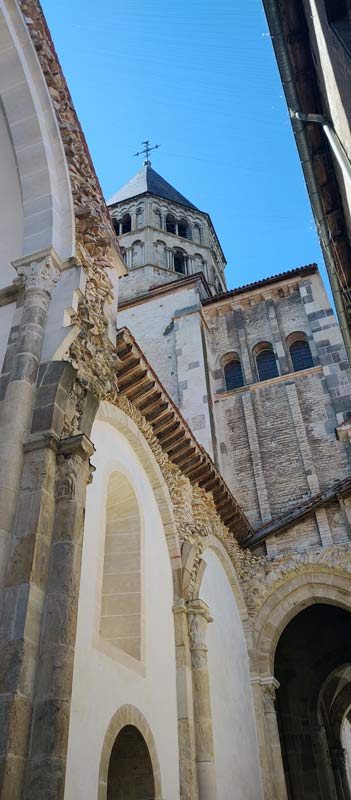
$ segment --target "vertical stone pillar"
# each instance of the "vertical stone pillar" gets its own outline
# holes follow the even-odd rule
[[[175,631],[177,696],[180,772],[180,795],[183,800],[198,800],[197,766],[196,759],[195,731],[193,705],[192,671],[190,647],[188,631],[188,621],[187,610],[185,602],[181,600],[173,607]]]
[[[216,800],[217,793],[211,707],[206,638],[207,623],[211,621],[208,606],[202,601],[197,599],[188,603],[190,645],[191,655],[194,710],[196,748],[199,800]]]
[[[252,681],[257,722],[263,778],[265,800],[287,800],[287,794],[284,770],[283,766],[278,725],[275,706],[276,691],[279,687],[279,683],[274,676],[262,678],[253,678]]]
[[[86,486],[90,479],[89,457],[93,452],[93,444],[81,434],[62,440],[59,445],[55,489],[55,515],[40,645],[40,654],[34,702],[29,755],[22,798],[26,800],[36,800],[40,797],[61,800],[64,796],[66,761],[69,726],[74,654],[80,580]]]
[[[336,785],[338,798],[345,800],[351,800],[351,795],[347,772],[345,751],[340,744],[330,748],[331,762],[334,774],[335,783]]]
[[[5,573],[10,537],[20,483],[23,463],[23,443],[28,433],[32,412],[34,387],[38,373],[49,303],[54,286],[60,275],[58,257],[51,251],[37,255],[36,261],[22,259],[14,263],[17,272],[24,281],[24,291],[23,308],[13,369],[7,387],[1,410],[0,431],[0,448],[1,452],[0,469],[0,581]]]
[[[57,439],[53,436],[46,436],[26,444],[23,470],[14,523],[10,554],[1,594],[0,621],[1,656],[0,661],[0,716],[1,720],[0,783],[0,795],[2,800],[19,800],[22,796],[23,779],[28,748],[41,626],[48,570],[48,563],[54,517],[54,505],[53,490],[54,486]]]

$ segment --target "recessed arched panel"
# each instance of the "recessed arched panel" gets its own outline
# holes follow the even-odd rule
[[[100,633],[101,637],[135,658],[140,659],[141,651],[141,541],[139,505],[131,482],[120,472],[113,472],[109,479],[107,491],[105,545],[101,604]]]

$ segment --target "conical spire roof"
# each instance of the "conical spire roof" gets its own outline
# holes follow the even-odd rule
[[[149,193],[164,199],[175,202],[184,206],[198,210],[195,206],[166,181],[147,163],[139,172],[120,189],[116,193],[108,202],[108,206],[112,206],[121,202],[146,193]]]

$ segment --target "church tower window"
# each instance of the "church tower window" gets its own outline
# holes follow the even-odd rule
[[[185,275],[187,271],[186,268],[186,257],[184,253],[180,251],[175,251],[174,256],[174,268],[176,272],[180,273]]]
[[[313,359],[308,341],[307,341],[304,333],[296,333],[288,337],[288,343],[291,360],[294,371],[304,370],[314,366]]]
[[[199,224],[195,223],[193,227],[193,238],[194,242],[199,243],[201,243],[202,239],[202,237],[201,228]]]
[[[129,213],[122,215],[122,218],[113,220],[114,227],[117,235],[122,235],[131,231],[131,217]]]
[[[262,343],[255,348],[255,350],[257,371],[259,380],[262,381],[278,377],[278,371],[275,354],[274,354],[272,346],[268,343]]]
[[[176,234],[177,230],[176,225],[176,221],[174,217],[170,214],[168,214],[166,218],[166,228],[167,232],[174,234]]]
[[[183,238],[190,239],[191,239],[191,230],[189,225],[187,221],[183,219],[179,221],[178,220],[177,226],[178,224],[178,235]]]
[[[244,380],[240,360],[238,356],[234,355],[224,366],[224,371],[225,385],[226,391],[230,391],[244,386]]]

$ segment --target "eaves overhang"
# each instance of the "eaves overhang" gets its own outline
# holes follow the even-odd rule
[[[328,142],[320,125],[302,121],[302,117],[308,115],[329,116],[319,86],[303,3],[299,0],[263,0],[264,7],[280,74],[303,172],[330,281],[340,325],[349,359],[351,355],[350,321],[351,317],[351,249],[335,163]]]
[[[193,485],[197,485],[207,491],[212,492],[216,509],[221,520],[240,544],[249,540],[253,534],[253,530],[246,516],[224,481],[218,469],[206,451],[197,441],[188,425],[162,385],[130,331],[125,327],[117,331],[116,346],[119,363],[118,374],[119,393],[127,398],[141,413],[149,423],[160,445],[172,463],[177,466]]]
[[[317,264],[313,263],[298,268],[280,273],[233,289],[223,293],[218,294],[202,301],[204,306],[226,301],[231,298],[243,294],[284,281],[301,277],[303,278],[318,272],[318,268]]]
[[[312,496],[302,503],[298,504],[285,514],[273,520],[269,523],[255,530],[254,534],[250,539],[243,543],[244,547],[254,550],[265,542],[266,539],[273,535],[282,534],[287,530],[303,521],[307,517],[312,515],[317,509],[325,506],[333,500],[351,496],[351,476],[335,483],[324,492],[320,492]]]

